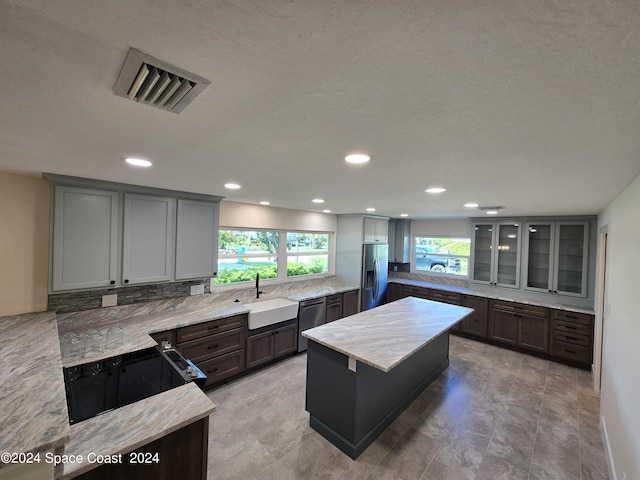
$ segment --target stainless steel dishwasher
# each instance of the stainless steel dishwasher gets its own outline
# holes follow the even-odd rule
[[[323,297],[305,301],[299,303],[299,321],[298,330],[299,334],[298,347],[298,352],[307,351],[308,340],[301,335],[303,331],[326,323],[326,298]]]

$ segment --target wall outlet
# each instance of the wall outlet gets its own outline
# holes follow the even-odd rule
[[[202,285],[195,285],[191,286],[190,291],[190,295],[197,295],[204,294],[204,285],[200,284]]]
[[[107,295],[103,295],[102,298],[102,307],[106,307],[117,306],[117,294],[109,294]]]

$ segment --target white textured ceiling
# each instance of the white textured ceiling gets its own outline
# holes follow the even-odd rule
[[[272,205],[304,210],[319,209],[309,201],[320,196],[334,213],[362,212],[371,205],[382,215],[396,216],[405,211],[415,218],[478,216],[461,205],[469,201],[506,207],[501,215],[598,214],[640,171],[640,3],[636,0],[378,0],[229,0],[64,0],[18,1],[0,1],[0,170],[29,173],[49,172],[226,196],[230,200],[254,203],[267,199]],[[114,96],[115,83],[130,46],[212,81],[212,85],[179,116]],[[373,158],[367,166],[345,166],[341,156],[352,151],[367,151]],[[123,165],[123,156],[149,157],[155,166],[143,172]],[[436,197],[425,193],[424,188],[443,184],[449,191]],[[230,193],[222,185],[230,180],[242,184],[243,189]]]

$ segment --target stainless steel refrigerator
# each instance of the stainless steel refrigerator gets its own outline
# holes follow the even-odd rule
[[[373,308],[384,303],[387,286],[388,258],[388,244],[363,244],[363,251],[361,285],[361,311]]]

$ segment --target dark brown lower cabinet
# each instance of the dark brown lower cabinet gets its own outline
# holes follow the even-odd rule
[[[545,353],[549,352],[549,319],[522,314],[520,314],[518,320],[518,344],[520,347]]]
[[[517,345],[518,341],[518,318],[516,314],[499,310],[493,310],[490,312],[488,338],[491,340],[512,345]]]
[[[342,316],[345,317],[358,313],[358,290],[351,290],[343,293],[343,297]]]
[[[267,327],[260,329],[255,333],[246,337],[246,367],[251,368],[270,361],[281,356],[289,354],[297,351],[297,321],[293,320],[284,324],[278,324],[277,328],[273,328]]]
[[[488,301],[486,298],[470,295],[461,295],[461,305],[470,308],[474,309],[474,312],[463,320],[460,324],[459,330],[465,333],[483,338],[487,338],[487,317]]]
[[[206,480],[207,476],[208,435],[209,417],[206,417],[139,448],[133,452],[122,454],[122,463],[104,464],[77,477],[80,480],[112,480],[116,479],[139,480],[165,479]],[[132,463],[133,460],[143,461],[143,463]]]
[[[335,294],[326,297],[326,324],[337,320],[343,317],[343,294]]]

